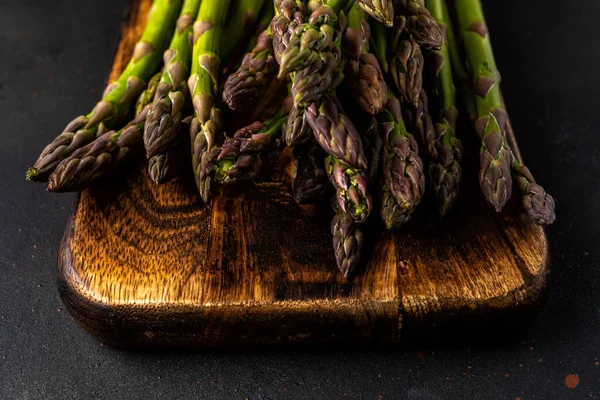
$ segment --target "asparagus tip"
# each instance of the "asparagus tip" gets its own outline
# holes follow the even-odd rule
[[[39,173],[38,169],[37,169],[33,167],[29,167],[26,173],[26,180],[29,181],[36,181],[36,179]]]

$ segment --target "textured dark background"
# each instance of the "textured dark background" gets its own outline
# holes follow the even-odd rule
[[[99,98],[119,35],[119,26],[128,2],[121,0],[84,1],[76,0],[1,0],[0,5],[0,233],[0,399],[149,399],[153,398],[294,399],[354,398],[359,399],[448,399],[452,398],[523,399],[579,399],[600,397],[600,307],[598,285],[600,274],[600,170],[599,158],[600,136],[600,32],[598,25],[600,2],[593,0],[575,2],[554,0],[489,0],[484,2],[498,61],[504,80],[503,88],[524,155],[539,181],[557,198],[558,222],[548,230],[553,258],[553,275],[549,301],[538,319],[522,336],[504,343],[489,343],[489,347],[469,347],[387,350],[309,351],[275,350],[240,353],[212,352],[132,352],[105,347],[86,334],[63,309],[55,287],[57,252],[74,196],[46,194],[43,187],[24,182],[24,171],[43,147],[71,118],[91,108]],[[569,390],[564,381],[569,374],[577,374],[581,383]]]

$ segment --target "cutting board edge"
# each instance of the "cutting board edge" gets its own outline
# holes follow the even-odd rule
[[[335,308],[326,319],[322,318],[322,308],[314,306],[328,302],[305,300],[296,302],[307,306],[296,308],[297,316],[303,316],[297,324],[291,327],[292,334],[285,337],[269,337],[267,332],[275,332],[281,328],[281,320],[290,321],[289,317],[294,316],[294,311],[284,307],[281,312],[273,310],[284,302],[252,302],[212,305],[169,304],[117,305],[95,298],[76,277],[68,238],[72,235],[74,220],[81,196],[77,196],[73,206],[74,211],[67,224],[60,251],[58,280],[59,294],[65,306],[77,323],[101,342],[120,347],[137,348],[244,348],[263,345],[274,345],[319,343],[344,344],[348,342],[370,344],[401,344],[422,343],[425,337],[434,337],[440,333],[450,338],[464,338],[465,327],[469,327],[474,332],[494,329],[498,326],[521,326],[530,322],[538,315],[546,299],[549,279],[551,273],[549,251],[545,254],[537,275],[533,275],[526,279],[524,285],[501,295],[476,301],[458,298],[453,301],[444,301],[436,311],[421,315],[404,313],[401,297],[384,300],[361,299],[360,307],[356,307],[357,299],[337,300],[330,302]],[[239,340],[239,332],[253,330],[240,328],[229,319],[233,316],[242,321],[248,317],[256,319],[256,323],[271,323],[262,333]],[[230,324],[223,330],[213,327],[206,331],[203,322],[224,317]],[[366,309],[380,309],[375,319],[369,319],[370,327],[360,322]],[[166,326],[165,321],[177,319],[180,324]],[[547,245],[548,240],[545,234],[543,238]],[[311,322],[321,317],[317,324]]]

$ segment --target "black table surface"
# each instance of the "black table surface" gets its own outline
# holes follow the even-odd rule
[[[46,143],[73,117],[91,108],[99,98],[118,39],[120,23],[126,8],[125,0],[82,1],[78,0],[4,0],[0,1],[0,279],[0,399],[181,399],[185,398],[228,399],[451,399],[481,398],[496,399],[579,399],[600,397],[600,304],[598,287],[600,276],[600,47],[600,3],[596,0],[565,1],[553,0],[484,0],[507,102],[525,158],[537,178],[557,199],[558,222],[548,229],[552,256],[552,274],[550,296],[539,318],[517,338],[501,343],[492,341],[487,345],[407,349],[358,349],[314,350],[272,349],[241,352],[126,351],[102,345],[79,327],[64,309],[56,290],[58,249],[74,195],[48,195],[42,186],[25,182],[24,172]],[[575,382],[578,376],[579,385],[569,389],[566,381]]]

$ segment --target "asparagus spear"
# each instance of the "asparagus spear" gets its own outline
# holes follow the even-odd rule
[[[337,158],[348,166],[363,170],[367,170],[367,163],[364,151],[360,137],[353,123],[345,113],[335,95],[329,94],[324,96],[320,102],[311,104],[306,110],[306,117],[313,131],[315,138],[325,152]]]
[[[369,52],[370,28],[367,19],[367,14],[361,10],[356,3],[349,12],[347,20],[348,26],[344,34],[343,41],[344,48],[348,57],[345,69],[346,81],[352,95],[362,108],[369,113],[373,115],[379,113],[384,106],[387,100],[387,86],[377,58]]]
[[[149,80],[148,85],[144,91],[140,95],[136,103],[135,112],[135,116],[139,115],[147,105],[152,103],[162,76],[164,72],[162,69],[161,71],[157,73]]]
[[[443,41],[443,34],[441,29],[426,7],[423,0],[402,0],[398,1],[398,8],[397,13],[407,16],[407,29],[418,45],[428,49],[437,49],[441,48]]]
[[[284,140],[289,147],[294,147],[310,141],[313,137],[312,130],[307,120],[305,110],[294,106],[291,110],[287,121],[283,131]]]
[[[263,162],[261,155],[280,135],[290,109],[290,101],[285,101],[283,106],[269,119],[263,123],[259,122],[255,122],[250,125],[239,130],[235,133],[234,137],[226,140],[219,150],[214,153],[213,165],[215,180],[221,183],[230,183],[241,180],[252,180],[259,174],[262,168]]]
[[[428,110],[429,110],[429,103],[428,96],[423,88],[419,96],[419,101],[416,107],[412,104],[405,102],[403,103],[402,112],[409,130],[409,131],[413,132],[420,146],[420,149],[425,156],[431,157],[429,144],[434,142],[436,133],[434,124]]]
[[[276,15],[273,19],[270,27],[273,37],[273,42],[274,54],[278,63],[280,65],[283,54],[287,47],[291,36],[296,28],[304,23],[308,11],[306,6],[302,0],[274,0]]]
[[[389,71],[395,85],[404,98],[416,106],[418,103],[423,84],[423,77],[424,59],[420,47],[411,35],[409,35],[406,29],[406,18],[403,16],[398,16],[391,31],[390,38],[390,46],[388,49],[388,59]]]
[[[380,185],[380,216],[385,225],[386,229],[390,230],[399,228],[409,220],[405,211],[399,204],[391,193],[388,186],[383,178]]]
[[[478,0],[457,0],[455,4],[458,20],[466,51],[472,87],[476,99],[477,119],[475,123],[475,128],[482,141],[480,161],[481,165],[480,174],[480,185],[485,198],[497,212],[501,211],[511,196],[512,188],[511,166],[513,162],[512,154],[506,136],[506,127],[507,115],[502,103],[499,86],[500,80],[495,61],[490,40],[481,5]]]
[[[183,117],[182,113],[185,101],[188,94],[187,81],[189,77],[192,58],[192,46],[191,41],[193,33],[193,24],[200,6],[200,0],[185,0],[183,5],[169,49],[164,54],[164,71],[154,97],[152,106],[148,114],[144,130],[144,144],[146,151],[146,156],[149,160],[149,177],[158,184],[165,175],[160,169],[168,167],[165,156],[175,143],[179,134]],[[157,163],[157,156],[164,162]]]
[[[225,29],[228,35],[224,35],[221,49],[222,59],[227,60],[234,52],[237,46],[241,44],[240,41],[245,39],[250,35],[255,24],[266,7],[263,7],[265,0],[235,0],[230,9],[230,14],[227,18],[227,23]],[[273,7],[268,7],[270,11]]]
[[[325,192],[329,183],[328,176],[324,167],[324,154],[319,146],[307,145],[309,146],[301,146],[293,148],[295,169],[292,184],[292,191],[294,199],[298,204],[305,204],[312,203],[319,199]]]
[[[422,161],[418,154],[418,146],[413,136],[407,130],[402,117],[401,107],[399,99],[389,89],[388,94],[388,102],[384,111],[378,115],[381,133],[384,143],[383,170],[386,188],[397,203],[398,209],[397,213],[393,220],[402,223],[407,222],[419,204],[424,194],[425,186],[425,178]],[[384,218],[387,225],[388,218]],[[394,224],[395,228],[399,224]]]
[[[555,209],[555,203],[553,197],[547,193],[543,187],[537,184],[529,169],[524,165],[513,155],[512,171],[514,182],[521,193],[522,201],[522,206],[529,218],[536,223],[540,225],[550,225],[556,220]]]
[[[428,143],[430,158],[429,176],[440,208],[441,216],[445,215],[455,202],[459,190],[462,173],[460,163],[462,159],[462,146],[460,140],[455,136],[458,111],[456,104],[455,88],[452,73],[452,68],[448,45],[444,42],[441,49],[432,53],[434,82],[435,82],[433,91],[436,107],[439,112],[438,120],[435,126],[435,135],[432,141]],[[443,9],[445,5],[444,0],[427,0],[427,5],[431,13],[443,30],[447,31],[446,26],[451,24],[450,20],[444,19]]]
[[[325,163],[327,173],[330,181],[336,190],[334,200],[341,212],[352,217],[356,222],[361,223],[366,221],[370,214],[372,209],[372,198],[369,192],[368,185],[368,172],[362,169],[350,167],[339,159],[331,155],[326,158]]]
[[[511,152],[511,157],[512,161],[511,166],[512,177],[514,182],[521,193],[522,201],[522,207],[530,219],[540,225],[549,225],[553,223],[555,219],[555,203],[553,198],[541,186],[537,184],[533,176],[527,167],[521,163],[517,157]],[[474,122],[477,117],[477,108],[475,96],[469,84],[469,75],[463,63],[460,52],[453,29],[452,24],[448,24],[446,31],[448,42],[448,47],[453,71],[456,78],[460,83],[460,96],[468,113]],[[446,21],[450,21],[450,17],[446,5],[442,2],[441,7],[442,18]]]
[[[190,125],[194,116],[190,115],[182,120],[180,131],[171,147],[165,152],[151,157],[148,161],[148,170],[149,176],[156,184],[164,184],[182,175],[185,169],[189,167],[190,158],[189,149],[190,144],[188,135],[183,133],[189,132]]]
[[[345,278],[349,278],[353,272],[360,258],[360,253],[364,243],[364,235],[360,226],[349,216],[343,213],[338,212],[333,219],[331,225],[331,231],[333,239],[333,244],[334,252],[338,267]]]
[[[251,53],[246,54],[239,69],[228,77],[224,87],[223,98],[228,107],[235,111],[246,111],[254,107],[265,95],[270,85],[277,75],[279,68],[274,56],[273,43],[273,39],[269,29],[260,34],[257,45],[254,48]]]
[[[149,81],[149,85],[139,96],[135,107],[140,110],[132,121],[118,131],[106,131],[93,141],[78,149],[62,161],[59,164],[50,176],[47,190],[51,192],[69,192],[82,190],[90,186],[95,182],[111,174],[121,166],[129,161],[143,151],[143,131],[147,115],[151,108],[151,104],[158,87],[162,73],[158,73]]]
[[[194,42],[192,66],[192,73],[188,81],[189,90],[191,94],[195,112],[190,129],[190,140],[192,148],[192,164],[197,187],[202,198],[206,203],[210,198],[213,179],[209,162],[209,155],[218,145],[222,135],[222,128],[221,113],[216,104],[216,93],[218,80],[220,61],[219,55],[221,38],[230,0],[203,0],[194,27]]]
[[[140,114],[125,127],[118,131],[108,131],[90,143],[78,149],[72,154],[61,162],[50,176],[47,190],[51,192],[70,192],[83,190],[98,180],[111,174],[122,164],[143,151],[142,135],[146,116],[150,107],[146,106]]]
[[[374,22],[370,22],[371,34],[371,49],[373,50],[373,54],[377,57],[381,68],[385,73],[389,73],[389,66],[387,58],[388,52],[388,32],[386,28],[381,24]]]
[[[392,27],[394,22],[394,15],[393,0],[357,0],[358,5],[366,12],[370,15],[375,19],[388,27]]]
[[[330,0],[319,5],[315,3],[315,8],[307,22],[298,26],[293,32],[281,57],[280,64],[279,77],[283,78],[292,72],[292,91],[295,107],[303,108],[312,102],[317,101],[337,83],[339,83],[340,76],[337,71],[342,59],[341,52],[341,42],[342,34],[345,29],[344,18],[340,19],[340,15],[352,6],[355,0]]]
[[[123,122],[129,113],[140,93],[146,88],[148,80],[156,73],[160,63],[160,56],[166,47],[181,6],[181,0],[155,0],[150,12],[147,24],[140,41],[136,44],[132,58],[120,77],[106,88],[102,99],[88,115],[77,117],[66,126],[65,130],[50,143],[42,152],[35,164],[26,173],[28,180],[41,182],[46,181],[59,163],[75,151],[94,140],[100,132],[116,127]]]
[[[365,129],[360,130],[366,134],[362,135],[363,145],[368,161],[367,178],[369,186],[372,187],[376,184],[381,162],[383,146],[383,142],[379,135],[379,125],[376,117],[371,116],[367,120],[367,125]]]

